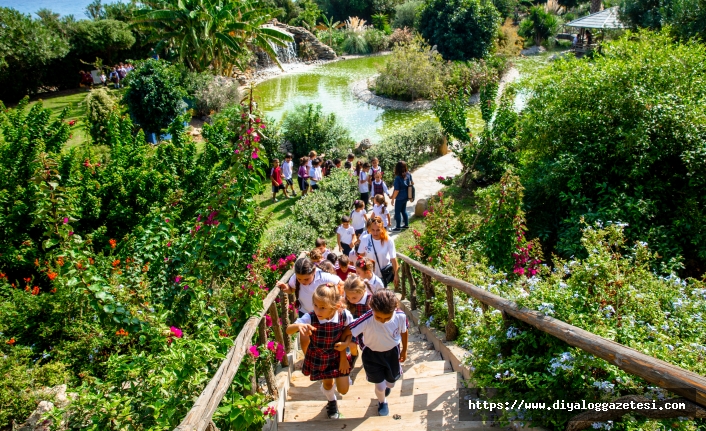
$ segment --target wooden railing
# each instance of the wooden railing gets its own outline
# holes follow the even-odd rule
[[[516,303],[479,288],[469,283],[443,274],[416,261],[403,254],[398,252],[397,257],[402,263],[400,280],[402,299],[409,297],[412,310],[417,310],[416,283],[411,271],[411,267],[421,272],[425,299],[424,310],[426,316],[430,315],[431,299],[434,295],[431,279],[436,280],[446,286],[446,299],[449,315],[449,323],[446,327],[447,340],[455,340],[458,332],[453,321],[455,317],[455,309],[453,299],[453,289],[457,289],[476,299],[486,306],[501,310],[503,319],[507,320],[511,317],[531,325],[538,329],[588,353],[603,359],[625,371],[677,394],[702,406],[706,406],[706,378],[692,372],[645,354],[543,314],[537,311],[519,307]],[[409,282],[410,288],[409,296],[406,286]]]
[[[215,430],[216,428],[212,421],[213,416],[231,384],[236,373],[251,344],[251,341],[257,330],[262,343],[266,341],[266,329],[264,317],[269,312],[276,341],[284,346],[287,353],[291,351],[290,338],[283,333],[279,318],[279,313],[275,299],[281,295],[283,325],[287,327],[294,317],[293,311],[289,311],[290,295],[282,293],[278,287],[273,286],[263,302],[263,308],[261,312],[249,318],[235,340],[233,346],[210,381],[204,389],[192,407],[175,431],[194,431]],[[268,367],[265,371],[265,378],[269,393],[277,398],[278,392],[272,367]],[[279,279],[286,284],[294,272],[291,268]],[[282,366],[288,366],[288,358],[285,354],[281,362]]]

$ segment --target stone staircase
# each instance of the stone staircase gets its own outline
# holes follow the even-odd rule
[[[403,378],[398,381],[387,398],[390,411],[390,416],[380,417],[377,413],[377,399],[374,393],[374,385],[367,382],[361,361],[358,361],[351,375],[354,384],[346,395],[337,394],[339,411],[342,417],[336,421],[326,417],[326,402],[319,389],[321,382],[312,382],[300,372],[303,358],[300,350],[294,370],[290,375],[284,408],[284,421],[277,424],[277,429],[289,431],[334,430],[383,430],[387,431],[406,430],[470,430],[491,429],[480,422],[458,422],[458,388],[462,386],[462,378],[441,355],[410,321],[407,359],[403,366]]]

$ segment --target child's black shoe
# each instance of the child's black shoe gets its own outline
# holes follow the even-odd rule
[[[338,401],[334,400],[333,401],[329,401],[327,404],[327,414],[330,420],[331,419],[338,419],[340,416],[340,414],[337,407],[337,402]]]

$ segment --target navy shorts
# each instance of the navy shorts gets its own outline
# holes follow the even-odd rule
[[[290,178],[285,178],[284,181],[285,181],[287,185],[293,185],[293,180]]]
[[[272,188],[272,193],[277,193],[278,190],[285,190],[285,188],[283,184],[281,184],[277,186],[273,185]]]
[[[363,366],[366,373],[367,380],[372,383],[380,383],[384,381],[393,383],[402,377],[402,369],[399,361],[400,355],[400,348],[399,345],[392,349],[384,352],[374,351],[367,347],[363,349],[362,358]]]
[[[308,183],[306,178],[298,178],[299,186],[300,190],[302,191],[306,191],[308,188]]]

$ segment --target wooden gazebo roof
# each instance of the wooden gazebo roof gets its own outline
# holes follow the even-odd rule
[[[615,6],[572,21],[564,25],[567,27],[601,29],[621,29],[628,27],[620,21],[618,17],[618,6]]]

